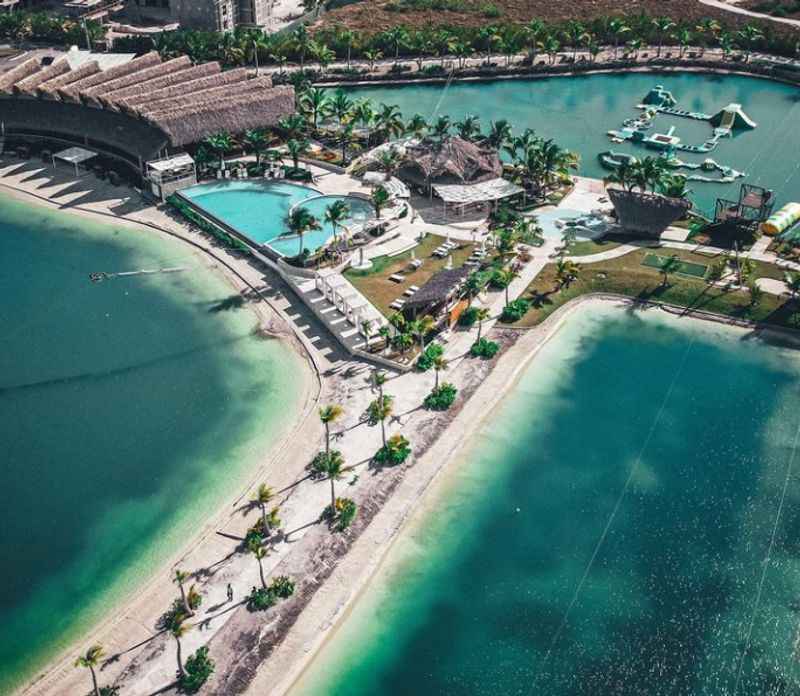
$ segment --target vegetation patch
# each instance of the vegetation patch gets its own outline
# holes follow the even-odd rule
[[[444,350],[442,346],[435,343],[430,343],[419,357],[416,363],[416,369],[420,372],[425,372],[431,369],[434,365],[437,358],[441,358],[444,354]]]
[[[400,434],[396,434],[390,438],[385,446],[380,448],[373,458],[378,465],[387,466],[395,466],[404,463],[411,454],[411,448],[410,443],[405,437]]]
[[[530,308],[530,304],[529,301],[523,298],[519,298],[512,301],[505,306],[499,320],[506,323],[515,323],[520,321]]]
[[[455,401],[457,393],[457,389],[453,384],[445,382],[433,389],[431,393],[424,398],[424,406],[430,410],[444,411],[449,409]]]
[[[470,355],[473,357],[480,358],[486,360],[492,359],[499,352],[500,344],[482,337],[472,345],[470,349]]]
[[[208,647],[204,646],[199,649],[187,659],[184,669],[184,674],[180,677],[179,686],[181,692],[189,694],[194,694],[202,687],[214,671],[215,665],[213,661],[208,656]]]
[[[675,272],[680,274],[698,278],[704,278],[708,270],[708,266],[703,264],[678,260]],[[646,254],[642,260],[643,265],[661,270],[665,268],[671,257],[654,254]]]

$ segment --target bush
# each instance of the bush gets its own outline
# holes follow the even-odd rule
[[[493,358],[499,350],[499,344],[482,337],[480,340],[475,342],[470,349],[470,355],[473,357],[479,357],[487,360]]]
[[[431,343],[419,357],[416,363],[416,369],[421,372],[425,372],[432,368],[434,360],[438,357],[441,357],[444,353],[442,346],[434,343]]]
[[[530,307],[529,301],[522,299],[516,299],[505,306],[499,320],[505,323],[514,323],[518,321],[526,314]]]
[[[489,18],[496,18],[501,16],[502,12],[498,6],[493,3],[488,3],[481,6],[481,12],[484,17]]]
[[[180,678],[180,690],[185,693],[196,693],[208,679],[214,671],[215,667],[214,662],[208,656],[208,646],[203,646],[186,660],[185,671],[184,675]]]
[[[446,69],[442,65],[438,64],[432,64],[434,65],[429,65],[423,68],[421,72],[425,75],[430,76],[437,76],[446,74]]]
[[[312,474],[314,478],[322,478],[327,476],[328,467],[327,464],[330,458],[337,455],[341,457],[341,453],[337,450],[332,450],[328,453],[322,451],[318,452],[307,467]]]
[[[392,65],[388,73],[399,73],[408,72],[412,70],[412,66],[402,63],[398,63]]]
[[[270,585],[269,589],[277,598],[286,599],[290,597],[294,593],[295,587],[295,583],[287,576],[279,576],[274,578]]]
[[[261,587],[255,590],[247,597],[247,608],[251,611],[262,611],[273,607],[277,602],[278,598],[272,590]]]
[[[346,498],[336,498],[336,506],[335,527],[337,531],[344,531],[351,525],[355,518],[357,513],[357,505],[352,499]]]
[[[454,402],[457,394],[457,389],[452,383],[444,383],[434,390],[424,399],[424,406],[430,410],[434,410],[443,411],[449,409]]]
[[[385,447],[381,447],[375,455],[374,460],[378,465],[393,466],[404,463],[411,453],[411,449],[409,441],[400,434],[394,436],[390,439]]]
[[[459,325],[466,327],[471,327],[477,322],[478,308],[474,307],[469,307],[463,311],[458,320]]]
[[[312,179],[312,175],[309,170],[301,167],[295,168],[290,166],[284,167],[285,173],[285,178],[297,181],[310,182]]]

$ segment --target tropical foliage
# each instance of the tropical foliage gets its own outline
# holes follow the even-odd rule
[[[404,463],[411,453],[411,448],[410,443],[402,434],[397,433],[389,438],[381,449],[380,448],[374,457],[374,461],[379,465],[390,466],[398,465]]]
[[[480,338],[470,347],[470,355],[473,357],[478,357],[487,360],[493,358],[499,350],[499,344],[484,338]]]
[[[208,656],[208,647],[204,646],[199,648],[196,652],[187,658],[183,674],[179,681],[179,687],[181,692],[189,694],[197,693],[214,671],[215,667],[214,662]]]
[[[424,398],[424,405],[426,409],[442,411],[449,409],[455,401],[457,393],[457,388],[452,384],[446,382],[436,387]]]
[[[499,320],[505,323],[513,323],[518,321],[526,314],[530,307],[530,304],[526,299],[519,298],[512,301],[505,306]]]

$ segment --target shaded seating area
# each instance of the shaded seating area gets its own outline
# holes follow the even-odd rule
[[[433,190],[443,203],[443,214],[446,220],[449,212],[454,212],[461,217],[471,211],[483,210],[487,204],[495,207],[499,201],[519,197],[525,203],[525,189],[501,177],[497,177],[486,181],[468,184],[440,184],[434,185]]]
[[[430,315],[437,319],[447,316],[460,299],[461,290],[467,277],[472,272],[469,267],[464,266],[459,268],[442,270],[435,274],[407,300],[402,308],[404,314],[411,318],[424,315]]]
[[[616,212],[619,225],[626,232],[640,234],[650,237],[658,238],[674,223],[686,215],[691,208],[691,203],[685,199],[671,198],[656,194],[636,192],[613,188],[608,188],[608,194]]]
[[[371,344],[374,336],[379,328],[387,323],[385,318],[377,312],[370,302],[340,274],[332,269],[322,269],[315,273],[314,280],[315,287],[329,304],[338,312],[341,317],[323,316],[324,320],[330,327],[334,324],[345,321],[353,327],[353,332],[362,335]],[[365,324],[372,328],[369,332],[365,329]]]

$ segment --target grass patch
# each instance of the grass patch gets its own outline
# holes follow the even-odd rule
[[[420,288],[437,272],[444,269],[448,258],[440,259],[431,255],[445,240],[443,236],[428,234],[414,249],[416,258],[423,260],[423,265],[415,270],[410,267],[411,251],[394,256],[384,256],[373,259],[373,267],[364,271],[349,269],[343,274],[377,309],[387,317],[395,312],[388,307],[392,302],[403,295],[404,291],[413,284]],[[471,255],[474,245],[463,241],[460,247],[452,252],[454,268],[461,266]],[[390,275],[403,274],[403,281],[399,283],[389,280]]]
[[[657,268],[642,264],[646,255],[652,255],[652,251],[637,249],[621,257],[584,266],[578,278],[567,288],[556,290],[556,264],[548,264],[524,292],[522,298],[530,300],[532,308],[513,326],[528,327],[537,325],[557,309],[574,298],[591,293],[611,293],[644,300],[662,301],[670,304],[783,326],[795,327],[800,324],[800,305],[766,293],[756,307],[750,306],[750,294],[746,291],[733,291],[709,286],[702,280],[696,277],[676,275],[671,277],[667,285],[662,285],[663,277]],[[783,270],[768,264],[756,263],[754,277],[783,277]],[[706,258],[689,251],[669,249],[685,262],[701,265]]]
[[[583,240],[570,243],[567,251],[567,255],[572,256],[587,256],[611,250],[620,246],[623,242],[613,241],[604,241]]]
[[[677,273],[688,276],[698,278],[704,278],[709,266],[699,263],[695,263],[684,261],[680,261],[678,268]],[[646,254],[641,263],[646,266],[661,270],[663,266],[670,258],[669,256],[663,256],[655,254]]]

